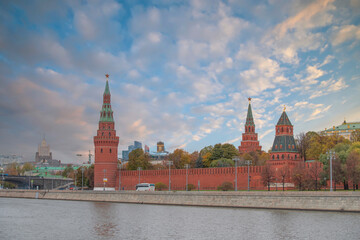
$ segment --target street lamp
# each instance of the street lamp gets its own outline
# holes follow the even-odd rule
[[[82,189],[81,189],[83,192],[83,176],[84,172],[84,168],[83,165],[81,169],[82,173]]]
[[[189,164],[185,164],[186,172],[186,191],[188,191],[188,172]]]
[[[104,190],[105,192],[106,184],[106,180],[107,182],[106,175],[106,169],[103,169],[104,175],[103,181],[104,183]]]
[[[252,163],[252,161],[250,160],[246,160],[245,163],[246,164],[248,165],[248,191],[250,191],[250,184],[249,169],[249,165],[253,164]]]
[[[143,169],[140,167],[137,168],[138,172],[139,183],[140,185],[140,171]]]
[[[121,172],[122,164],[119,160],[118,164],[119,172],[119,191],[121,191]]]
[[[240,159],[240,158],[236,156],[231,159],[234,161],[235,161],[235,191],[237,191],[237,181],[238,183],[237,178],[237,163]]]
[[[332,174],[332,161],[335,154],[334,150],[330,150],[326,153],[329,155],[330,167],[330,190],[332,193],[333,189]]]
[[[169,166],[169,191],[171,191],[171,172],[170,168],[173,163],[173,161],[168,161],[168,163],[167,163]]]

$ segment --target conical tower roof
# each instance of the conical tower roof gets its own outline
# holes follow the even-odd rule
[[[110,95],[109,85],[108,80],[108,79],[107,77],[106,84],[104,92],[104,95],[107,95],[105,94]]]
[[[253,117],[252,112],[251,103],[251,99],[250,97],[248,98],[249,102],[247,116],[245,125],[247,126],[251,125],[249,126],[255,126]]]
[[[277,123],[277,125],[289,125],[293,126],[292,125],[285,111],[285,108]]]
[[[111,95],[110,93],[108,80],[109,76],[110,75],[106,74],[106,84],[103,96],[103,104],[102,108],[100,112],[100,122],[114,122],[113,117],[113,112],[111,106]]]

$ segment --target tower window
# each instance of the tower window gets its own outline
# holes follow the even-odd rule
[[[111,136],[111,133],[109,131],[109,136]]]
[[[109,149],[110,153],[112,152],[111,148]]]
[[[103,149],[101,147],[101,153],[103,153]]]
[[[104,132],[102,132],[102,136],[104,136]]]

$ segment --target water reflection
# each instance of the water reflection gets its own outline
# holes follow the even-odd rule
[[[54,239],[189,239],[320,239],[359,239],[360,231],[358,224],[360,220],[360,214],[352,213],[345,213],[300,211],[239,209],[195,207],[148,205],[109,203],[23,199],[12,199],[0,198],[0,239],[46,239],[50,237]]]
[[[113,237],[115,236],[118,229],[117,228],[117,224],[113,221],[118,218],[117,217],[116,205],[111,203],[105,203],[93,202],[92,205],[92,218],[95,234],[100,237]]]

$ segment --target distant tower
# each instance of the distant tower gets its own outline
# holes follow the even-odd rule
[[[256,133],[255,132],[255,126],[252,113],[251,103],[251,99],[250,97],[248,98],[249,102],[247,116],[245,126],[245,133],[242,134],[242,137],[241,146],[239,146],[239,152],[242,153],[247,153],[255,151],[261,151],[261,147],[259,144],[258,138],[258,134]]]
[[[157,152],[165,152],[164,142],[159,141],[158,143],[157,141]]]
[[[111,108],[111,97],[108,80],[109,75],[106,73],[106,83],[105,90],[103,96],[103,103],[102,108],[100,112],[100,116],[99,127],[97,131],[97,136],[94,136],[95,154],[94,177],[94,190],[108,190],[112,191],[115,190],[118,158],[118,150],[119,138],[120,137],[116,136],[115,125],[113,118],[113,112]]]
[[[276,126],[276,132],[275,137],[271,151],[271,163],[278,163],[282,164],[286,162],[292,162],[300,160],[299,156],[299,152],[298,152],[293,134],[293,126],[290,121],[286,113],[286,109],[285,106],[283,112]]]
[[[38,147],[38,152],[36,152],[35,161],[36,162],[40,162],[45,163],[52,160],[52,153],[50,151],[50,147],[46,142],[44,137],[41,143]]]

